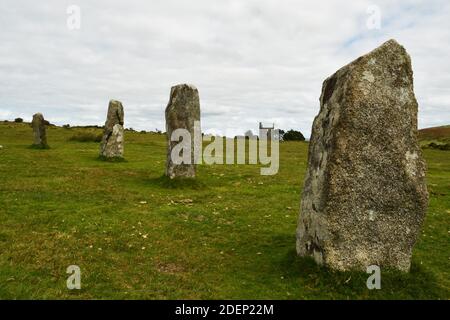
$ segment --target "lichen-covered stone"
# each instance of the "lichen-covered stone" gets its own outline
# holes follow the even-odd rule
[[[193,178],[196,174],[195,152],[197,152],[194,147],[195,127],[195,122],[200,123],[200,107],[199,94],[197,88],[191,85],[185,84],[181,84],[171,88],[170,99],[165,111],[166,124],[167,142],[168,147],[167,149],[166,176],[172,179],[177,177],[182,178]],[[171,156],[172,150],[179,142],[171,140],[172,133],[177,129],[185,129],[189,132],[191,139],[191,159],[190,163],[175,164]]]
[[[46,121],[41,113],[37,113],[33,115],[32,123],[31,124],[33,129],[34,137],[33,147],[44,148],[48,148],[47,138],[46,133],[46,125],[49,125],[48,121]]]
[[[122,158],[124,153],[124,111],[121,101],[111,100],[109,103],[107,118],[105,125],[104,132],[102,140],[100,147],[100,156],[107,159],[116,158]]]
[[[413,247],[419,235],[428,204],[428,196],[425,179],[425,164],[422,158],[417,136],[417,117],[418,107],[413,90],[413,75],[410,58],[405,49],[393,39],[368,54],[361,57],[338,71],[324,82],[320,99],[321,109],[313,124],[308,161],[297,232],[297,253],[302,256],[312,256],[317,262],[338,270],[348,270],[353,269],[365,271],[368,265],[375,265],[409,271]]]

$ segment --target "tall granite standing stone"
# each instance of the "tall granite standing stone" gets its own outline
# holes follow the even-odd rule
[[[200,107],[199,94],[197,88],[191,85],[185,84],[181,84],[171,88],[170,99],[165,111],[166,125],[166,130],[168,142],[166,169],[166,176],[172,179],[177,177],[184,178],[193,178],[196,174],[196,153],[198,150],[194,146],[199,141],[196,141],[195,126],[195,122],[200,123]],[[171,156],[173,148],[180,143],[177,141],[171,141],[172,133],[178,129],[184,129],[188,131],[190,136],[190,163],[175,164]],[[200,126],[196,129],[200,132],[200,140],[201,136]]]
[[[33,115],[32,124],[31,124],[33,129],[34,137],[34,141],[33,146],[40,148],[48,148],[47,138],[46,133],[46,125],[49,125],[48,121],[46,121],[41,113],[37,113]]]
[[[357,270],[366,271],[369,264],[409,271],[413,246],[418,238],[428,205],[428,196],[425,179],[425,164],[422,158],[417,136],[417,120],[418,106],[413,90],[413,75],[410,58],[405,49],[394,40],[390,40],[378,48],[339,70],[324,82],[320,99],[321,109],[313,124],[308,161],[297,232],[297,253],[302,256],[311,256],[319,263],[338,270]]]
[[[100,156],[104,158],[110,159],[115,158],[122,158],[124,151],[124,111],[121,101],[111,100],[109,103],[107,118],[104,129],[104,132],[100,148]]]

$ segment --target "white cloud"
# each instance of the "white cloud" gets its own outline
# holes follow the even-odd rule
[[[258,121],[274,122],[283,129],[296,128],[309,135],[312,121],[318,110],[322,81],[342,66],[391,38],[395,38],[406,47],[413,59],[416,93],[420,106],[419,123],[422,127],[450,123],[449,88],[450,67],[448,63],[450,31],[450,4],[446,1],[286,1],[266,0],[238,1],[199,0],[190,2],[180,0],[152,1],[99,1],[77,0],[69,1],[51,0],[36,2],[20,0],[2,0],[0,11],[0,117],[22,117],[28,120],[34,112],[42,112],[52,122],[60,124],[103,124],[109,98],[120,99],[125,106],[127,126],[139,129],[164,129],[164,112],[172,85],[185,82],[195,84],[200,91],[203,127],[207,131],[244,133],[248,128],[256,132]],[[66,9],[71,3],[81,7],[81,30],[69,31],[66,25]],[[366,26],[368,5],[379,5],[383,21],[380,30],[369,30]]]

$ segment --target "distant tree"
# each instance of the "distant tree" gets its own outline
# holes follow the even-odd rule
[[[280,130],[280,136],[283,141],[305,141],[305,138],[301,132],[292,129],[285,132],[282,130]],[[281,133],[282,131],[282,135]]]
[[[23,121],[23,119],[21,118],[16,118],[14,121],[17,123],[22,123]]]
[[[282,141],[283,139],[283,137],[285,133],[285,131],[281,129],[279,129],[278,134],[279,140]]]
[[[253,137],[254,136],[252,131],[251,130],[247,130],[244,135],[246,137]]]

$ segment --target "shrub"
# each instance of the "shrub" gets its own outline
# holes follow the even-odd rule
[[[280,135],[282,140],[287,141],[305,141],[305,138],[301,132],[292,129],[286,132],[285,132],[282,130],[280,130]]]
[[[102,140],[102,134],[98,134],[93,132],[82,132],[78,133],[69,138],[69,141],[86,142],[101,142]]]
[[[17,123],[23,123],[23,119],[21,118],[16,118],[14,121]]]
[[[432,142],[427,145],[429,148],[441,150],[446,151],[450,151],[450,143],[438,143]]]
[[[68,124],[66,124],[61,127],[68,129],[70,128],[70,125]]]

